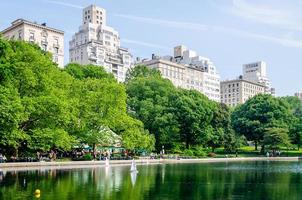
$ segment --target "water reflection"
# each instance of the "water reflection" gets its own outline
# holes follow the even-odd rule
[[[137,176],[137,172],[130,172],[131,180],[132,186],[134,186],[136,181]]]
[[[0,199],[32,199],[34,192],[37,188],[41,190],[41,199],[72,199],[76,200],[89,199],[117,199],[121,200],[152,199],[204,199],[208,200],[217,199],[241,199],[248,200],[252,199],[281,200],[288,199],[286,200],[299,199],[302,195],[302,164],[299,162],[243,162],[241,163],[185,164],[153,165],[138,166],[139,174],[129,172],[129,166],[121,167],[97,167],[89,169],[76,169],[72,170],[64,169],[42,169],[30,171],[0,171]]]

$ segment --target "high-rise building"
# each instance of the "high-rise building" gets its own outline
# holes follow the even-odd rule
[[[4,38],[18,40],[22,40],[35,43],[40,46],[43,50],[48,51],[53,55],[53,61],[57,63],[60,68],[64,67],[64,33],[63,31],[46,26],[46,23],[40,24],[22,19],[17,19],[10,24],[12,25],[1,32]]]
[[[298,97],[301,101],[302,99],[302,92],[298,92],[294,94],[296,95],[294,96]]]
[[[258,94],[265,93],[265,85],[259,83],[246,80],[244,80],[241,75],[238,79],[232,80],[222,81],[221,84],[221,103],[223,103],[229,106],[236,106],[236,105],[245,103],[248,99]]]
[[[161,57],[153,55],[151,60],[145,60],[139,64],[142,64],[154,68],[158,69],[161,73],[163,77],[169,79],[177,87],[188,89],[194,89],[206,95],[210,99],[215,101],[220,102],[220,77],[213,63],[209,59],[204,57],[198,56],[196,52],[188,49],[182,45],[174,48],[174,56],[165,56]]]
[[[98,7],[94,5],[91,5],[83,9],[82,24],[80,27],[78,32],[74,34],[74,35],[69,43],[69,57],[70,62],[84,64],[91,64],[99,66],[103,66],[107,72],[113,73],[113,74],[119,82],[124,82],[127,70],[133,65],[132,56],[127,49],[121,47],[119,33],[111,27],[106,25],[106,10],[102,8]]]
[[[271,83],[268,77],[267,76],[267,71],[266,73],[267,66],[265,62],[261,61],[257,62],[255,62],[243,65],[243,79],[254,82],[262,84],[266,85],[265,86],[265,93],[275,95],[275,89],[271,87]]]

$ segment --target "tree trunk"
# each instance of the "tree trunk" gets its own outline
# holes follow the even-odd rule
[[[298,150],[299,152],[300,147],[300,143],[299,141],[297,145]]]
[[[255,145],[255,151],[259,150],[258,149],[258,145],[257,141],[254,141]]]
[[[261,151],[260,149],[261,154],[264,154],[265,146],[263,143],[261,146]]]
[[[15,157],[18,158],[18,146],[15,150]]]
[[[93,144],[93,158],[95,161],[95,144]]]
[[[186,140],[186,149],[189,149],[190,146],[188,140]]]

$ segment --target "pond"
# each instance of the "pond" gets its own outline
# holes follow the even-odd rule
[[[138,174],[130,173],[130,166],[102,167],[97,167],[82,169],[43,169],[28,171],[0,171],[0,199],[20,199],[63,200],[106,199],[111,200],[115,199],[120,200],[153,199],[171,199],[175,200],[192,199],[215,200],[241,199],[248,200],[285,200],[302,199],[302,162],[285,162],[259,161],[257,162],[241,162],[198,164],[172,164],[142,165],[138,166]],[[41,195],[34,196],[35,189],[40,189]]]

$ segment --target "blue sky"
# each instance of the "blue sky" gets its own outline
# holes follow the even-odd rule
[[[22,18],[41,23],[46,22],[49,26],[60,29],[65,31],[65,60],[68,61],[68,42],[81,23],[81,9],[91,4],[95,4],[107,10],[107,24],[119,31],[123,48],[128,47],[134,56],[149,57],[153,53],[164,55],[172,54],[173,47],[179,44],[183,44],[192,49],[197,51],[200,55],[208,57],[214,62],[223,80],[234,78],[241,74],[242,64],[262,60],[268,63],[268,75],[279,96],[290,95],[298,91],[302,91],[302,12],[302,0],[181,0],[91,0],[1,0],[0,25],[1,30],[9,26],[10,22],[18,18]]]

